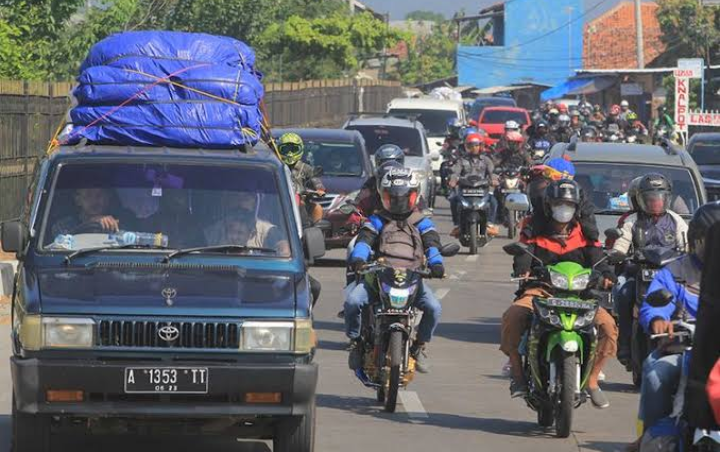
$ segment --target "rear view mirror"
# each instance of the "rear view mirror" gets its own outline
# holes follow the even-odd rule
[[[316,227],[309,227],[304,230],[303,241],[305,256],[309,263],[313,264],[315,260],[324,256],[326,250],[324,236],[322,230]]]
[[[0,226],[1,230],[0,235],[0,240],[2,243],[2,247],[3,251],[11,253],[22,253],[27,245],[28,239],[28,232],[27,230],[20,220],[4,221]]]
[[[519,256],[527,253],[528,249],[525,245],[518,242],[516,242],[503,246],[503,251],[507,254],[514,256]]]
[[[665,289],[660,289],[648,294],[646,298],[646,302],[651,306],[658,308],[666,306],[671,303],[673,299],[673,295],[669,291]]]
[[[504,203],[506,208],[511,211],[515,211],[526,212],[530,210],[530,203],[528,198],[526,194],[522,193],[512,193],[507,195]]]
[[[431,152],[430,155],[431,160],[434,161],[438,161],[440,158],[440,154],[437,152]]]
[[[444,257],[450,257],[454,256],[458,254],[460,250],[460,246],[456,243],[449,243],[441,247],[440,254]]]
[[[604,233],[606,237],[614,241],[620,238],[623,234],[621,229],[615,228],[610,228],[606,230],[605,229]]]

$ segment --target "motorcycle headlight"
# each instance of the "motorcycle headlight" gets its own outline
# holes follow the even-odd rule
[[[506,188],[513,189],[514,189],[517,187],[519,180],[516,178],[510,178],[505,180],[506,186]]]
[[[281,321],[279,322],[249,321],[243,323],[241,329],[240,351],[257,351],[261,352],[272,351],[292,351],[294,323]]]
[[[395,288],[391,288],[388,294],[391,307],[398,309],[404,308],[407,304],[410,294],[410,289],[406,288],[405,289]]]
[[[569,283],[568,278],[564,275],[560,273],[551,271],[550,273],[551,283],[555,288],[563,290],[569,290]]]
[[[576,328],[580,328],[584,327],[593,323],[596,315],[596,310],[590,310],[583,315],[579,315],[576,319],[574,326]]]
[[[580,275],[573,278],[571,290],[578,291],[585,290],[590,282],[590,274],[583,274],[585,275]]]

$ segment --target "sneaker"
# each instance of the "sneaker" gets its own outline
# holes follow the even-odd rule
[[[489,237],[494,237],[498,235],[499,235],[499,227],[496,225],[488,223],[487,227],[486,228],[486,232]]]
[[[606,376],[602,370],[599,374],[598,379],[598,381],[602,382],[606,380]]]
[[[511,377],[511,373],[512,367],[509,360],[503,366],[501,372],[502,377],[507,378]]]
[[[610,403],[603,393],[600,388],[589,388],[588,390],[593,406],[599,409],[603,409],[609,407]]]
[[[458,238],[460,233],[460,229],[459,226],[457,226],[453,228],[449,235],[454,238]]]
[[[527,383],[523,380],[516,380],[512,379],[510,386],[511,398],[516,398],[523,397],[527,396],[528,392],[528,388]]]
[[[362,367],[362,360],[361,345],[360,340],[352,340],[348,347],[349,351],[348,362],[348,366],[353,372]]]
[[[411,354],[415,360],[415,367],[418,372],[423,373],[429,373],[430,368],[426,351],[424,346],[420,345],[418,346],[414,346]]]

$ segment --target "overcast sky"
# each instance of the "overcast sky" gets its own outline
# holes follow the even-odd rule
[[[499,2],[499,0],[360,0],[378,12],[383,13],[390,12],[392,20],[398,20],[404,19],[406,14],[411,11],[418,10],[427,10],[442,13],[449,18],[457,11],[464,8],[467,14],[473,14],[484,7]],[[602,13],[618,3],[621,0],[585,0],[585,7],[588,8],[600,2],[605,3],[595,11],[589,18]]]

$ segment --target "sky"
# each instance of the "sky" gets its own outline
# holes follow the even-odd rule
[[[428,10],[444,14],[448,18],[452,17],[455,12],[464,8],[467,14],[475,14],[481,9],[492,4],[498,3],[501,0],[393,0],[360,0],[378,12],[383,13],[389,12],[392,20],[400,20],[404,19],[407,13],[415,10]],[[606,11],[613,6],[617,4],[621,0],[585,0],[585,7],[589,8],[602,1],[603,5],[593,12],[589,19]]]

